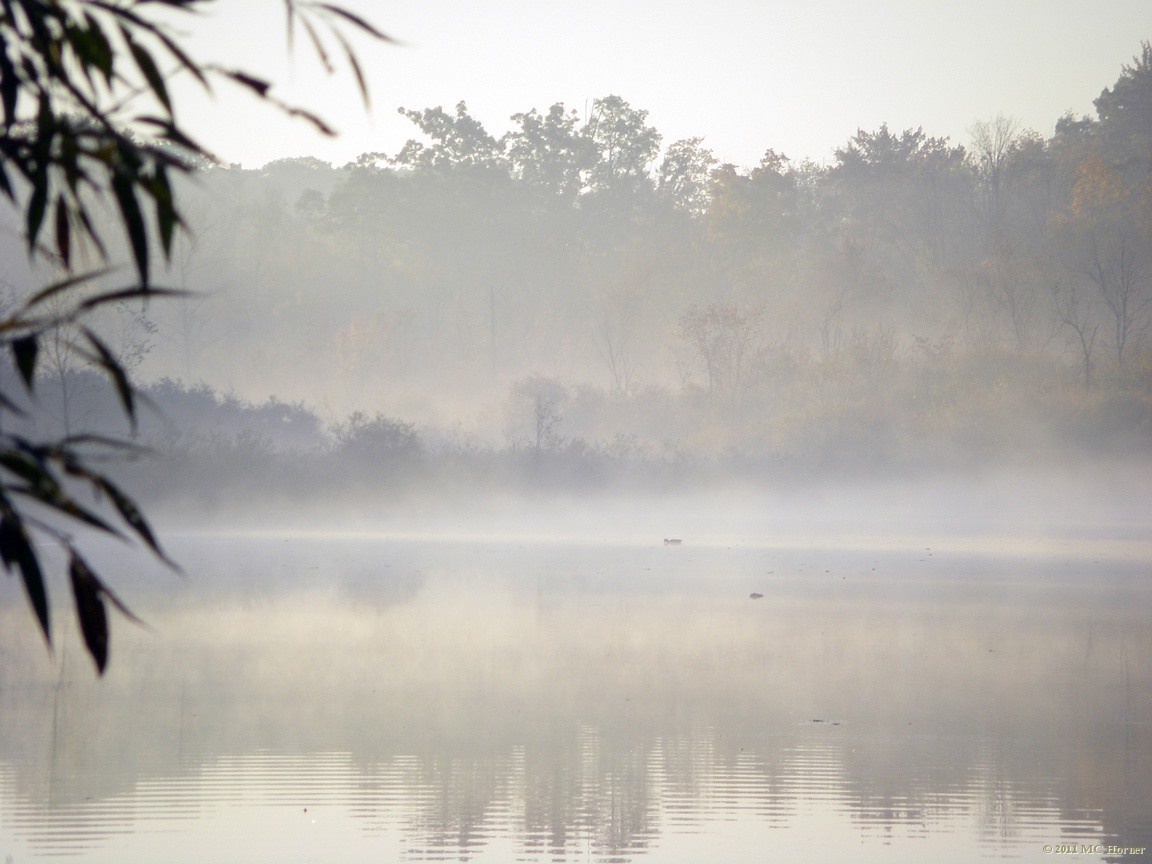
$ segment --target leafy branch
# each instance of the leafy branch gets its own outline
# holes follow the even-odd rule
[[[107,377],[134,429],[139,395],[116,354],[84,322],[94,310],[111,303],[176,296],[182,293],[154,285],[151,265],[158,250],[168,261],[176,232],[186,230],[172,180],[213,157],[178,120],[169,80],[185,73],[210,93],[217,80],[249,90],[274,109],[306,121],[324,135],[335,133],[317,114],[277,98],[270,82],[244,70],[199,62],[185,50],[177,33],[155,13],[199,14],[212,0],[0,0],[0,195],[22,214],[22,229],[29,257],[52,261],[62,277],[26,299],[14,312],[0,319],[0,352],[8,351],[26,394],[33,395],[42,340],[63,327],[76,331],[79,357]],[[9,572],[19,571],[40,629],[51,645],[49,600],[34,537],[44,535],[68,549],[70,580],[82,634],[100,673],[106,667],[108,643],[106,602],[136,620],[84,558],[63,526],[74,525],[145,544],[158,559],[174,567],[138,505],[93,463],[134,448],[128,442],[79,436],[44,442],[0,434],[0,561]],[[333,72],[332,54],[338,50],[351,70],[366,105],[369,99],[365,76],[347,34],[354,31],[378,41],[393,41],[363,18],[335,4],[284,0],[289,50],[301,29],[326,71]],[[108,240],[100,228],[110,221],[122,231],[132,258],[133,281],[125,287],[95,290],[89,286],[113,272]],[[24,413],[12,394],[0,391],[0,409]],[[99,266],[78,266],[94,257]]]

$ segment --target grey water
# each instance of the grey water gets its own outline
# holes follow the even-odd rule
[[[432,861],[529,862],[866,861],[1147,861],[1152,832],[1152,545],[1138,540],[870,537],[693,540],[674,547],[655,537],[214,535],[176,537],[169,545],[188,575],[158,572],[110,547],[95,557],[147,628],[115,620],[110,670],[99,680],[72,629],[65,597],[57,598],[55,648],[44,648],[15,579],[0,579],[0,861],[33,862],[285,862]]]

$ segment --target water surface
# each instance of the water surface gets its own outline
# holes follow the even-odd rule
[[[1147,543],[1077,539],[1027,543],[998,538],[787,538],[757,543],[612,539],[263,536],[186,536],[171,545],[190,575],[180,578],[133,566],[112,579],[152,630],[115,621],[110,671],[98,681],[58,601],[57,648],[50,656],[39,641],[15,579],[3,580],[0,596],[0,852],[6,862],[596,861],[600,862],[809,861],[1147,860],[1152,832],[1152,584]],[[124,555],[109,548],[100,560],[111,576]],[[1146,848],[1144,854],[1108,852],[1109,846]]]

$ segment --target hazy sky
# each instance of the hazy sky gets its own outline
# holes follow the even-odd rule
[[[366,115],[350,75],[324,76],[299,40],[294,61],[286,64],[282,0],[223,0],[213,19],[187,28],[201,57],[221,59],[284,81],[283,95],[315,110],[342,132],[334,142],[321,139],[303,124],[278,118],[244,97],[188,100],[180,117],[224,157],[253,168],[279,157],[314,155],[340,165],[367,150],[394,154],[416,130],[395,109],[453,105],[461,99],[497,137],[509,128],[509,115],[561,101],[582,113],[592,99],[614,93],[645,110],[667,144],[681,137],[701,136],[721,160],[753,166],[769,146],[795,159],[824,161],[859,129],[923,127],[926,133],[966,143],[971,123],[1005,113],[1046,136],[1065,111],[1094,114],[1092,102],[1152,36],[1152,4],[1147,0],[965,0],[949,4],[907,0],[818,0],[775,2],[656,3],[649,0],[494,0],[482,3],[442,0],[401,3],[343,0],[403,43],[400,47],[357,42],[370,83],[373,110]]]

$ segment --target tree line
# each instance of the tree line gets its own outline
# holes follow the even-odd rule
[[[452,449],[495,465],[511,453],[547,455],[597,474],[600,457],[682,471],[684,460],[805,470],[944,465],[1041,450],[1145,451],[1152,438],[1152,110],[1152,47],[1147,44],[1096,101],[1097,118],[1060,117],[1047,140],[1005,116],[973,124],[966,147],[913,130],[858,131],[824,166],[769,151],[753,169],[719,163],[700,137],[664,144],[644,112],[615,95],[594,101],[585,118],[559,104],[513,115],[513,130],[497,138],[461,102],[453,109],[402,110],[418,134],[395,154],[367,153],[341,168],[311,158],[281,159],[254,171],[205,163],[179,190],[192,235],[174,238],[167,283],[193,292],[186,300],[132,313],[115,306],[93,325],[120,364],[155,382],[148,391],[163,411],[194,428],[179,445],[192,461],[242,446],[277,453],[350,454],[333,443],[384,421],[410,433],[405,456],[434,461]],[[96,415],[63,350],[44,344],[41,396],[68,433]],[[269,399],[299,412],[289,427],[308,432],[289,441],[234,407]],[[162,447],[176,447],[173,424],[143,419],[141,435]],[[218,419],[221,433],[212,437],[184,406],[200,399],[200,417]]]
[[[634,435],[655,446],[789,452],[817,432],[833,440],[867,432],[961,436],[971,423],[1003,431],[1030,412],[1040,425],[1090,440],[1120,432],[1147,443],[1152,375],[1152,46],[1147,43],[1096,101],[1096,118],[1063,116],[1046,139],[1004,115],[972,125],[966,146],[930,136],[921,129],[857,131],[826,164],[794,161],[772,150],[752,169],[719,163],[700,137],[664,143],[646,113],[616,95],[595,100],[585,117],[561,104],[515,114],[511,131],[497,138],[466,107],[401,110],[418,133],[395,154],[367,153],[341,168],[310,158],[280,159],[257,170],[205,166],[184,195],[197,242],[177,246],[168,281],[197,292],[192,302],[156,312],[164,358],[152,364],[153,374],[309,402],[335,421],[355,410],[462,422],[535,445],[569,437]],[[572,409],[591,389],[616,413],[581,428]],[[533,401],[543,413],[524,430],[508,432],[507,404],[517,399]]]

